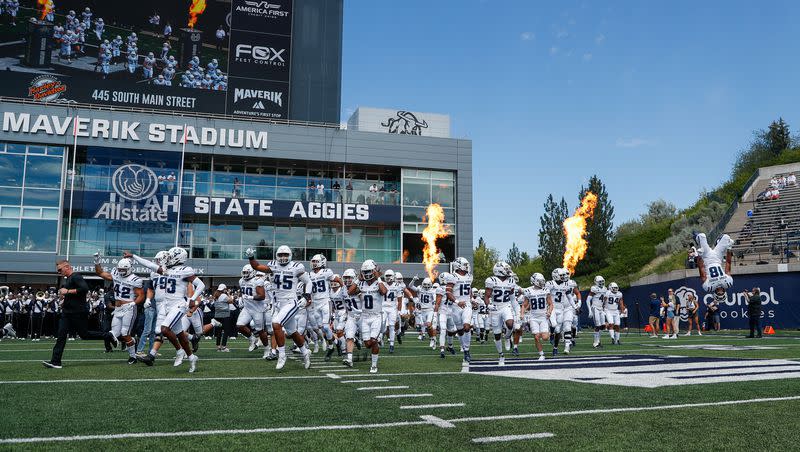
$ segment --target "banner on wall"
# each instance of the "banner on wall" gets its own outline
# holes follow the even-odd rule
[[[761,326],[770,325],[778,329],[793,329],[800,328],[800,273],[774,273],[739,275],[734,276],[734,286],[728,290],[726,301],[722,303],[719,310],[722,329],[749,329],[749,319],[746,297],[740,292],[757,287],[761,288],[762,308]],[[701,303],[699,314],[702,323],[707,311],[705,304],[713,300],[713,295],[704,291],[699,277],[673,280],[661,283],[630,287],[622,293],[629,313],[628,322],[631,327],[647,325],[650,306],[650,294],[655,293],[666,298],[668,289],[672,288],[683,304],[688,294],[693,293]],[[581,324],[592,324],[587,314],[582,311]]]

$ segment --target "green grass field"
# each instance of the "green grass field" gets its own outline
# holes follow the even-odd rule
[[[557,380],[541,380],[463,373],[459,355],[441,359],[415,337],[409,337],[392,355],[382,354],[379,374],[368,374],[368,362],[356,362],[355,371],[348,371],[337,359],[325,364],[317,353],[311,370],[304,370],[299,361],[290,361],[282,372],[260,358],[260,351],[248,353],[244,340],[232,341],[232,353],[216,353],[211,341],[202,341],[197,373],[187,374],[188,363],[174,369],[169,349],[154,367],[125,364],[126,352],[103,353],[101,342],[68,341],[62,370],[44,369],[39,361],[49,358],[52,342],[0,341],[0,401],[0,450],[136,450],[197,449],[370,450],[519,449],[604,450],[743,449],[796,450],[798,441],[790,434],[797,426],[796,414],[800,409],[800,382],[790,370],[774,379],[695,384],[691,380],[725,370],[710,368],[678,385],[654,388]],[[571,356],[546,361],[550,366],[574,359],[605,360],[606,355],[667,355],[687,357],[743,359],[785,359],[800,364],[800,338],[780,336],[757,340],[730,333],[669,341],[634,335],[623,337],[623,345],[594,350],[590,346],[591,336],[584,332]],[[475,438],[546,433],[546,437],[489,443],[474,443]],[[473,360],[494,359],[494,345],[472,346]],[[533,340],[527,336],[522,343],[523,359],[532,357]],[[662,348],[662,346],[723,346],[722,350]],[[423,397],[375,398],[383,395],[431,394]],[[400,409],[405,406],[453,404],[447,407]],[[742,346],[768,346],[766,350],[741,349]],[[749,375],[765,370],[758,361]],[[24,438],[40,438],[27,442],[9,442]]]

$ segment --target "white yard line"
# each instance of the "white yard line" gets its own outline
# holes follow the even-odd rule
[[[375,399],[383,399],[404,398],[430,397],[434,395],[427,393],[418,393],[416,394],[400,394],[384,395],[376,396]]]
[[[364,379],[362,380],[344,380],[340,382],[343,383],[365,383],[384,382],[389,382],[389,380],[387,379]]]
[[[537,439],[554,437],[555,435],[552,433],[545,432],[541,433],[528,434],[514,435],[510,435],[490,437],[486,437],[474,438],[471,441],[474,443],[490,443],[512,441],[520,440]]]
[[[409,386],[401,385],[397,386],[383,386],[365,387],[361,387],[355,389],[359,391],[381,390],[405,389],[409,389]]]
[[[0,439],[0,444],[15,444],[82,441],[91,440],[109,440],[135,438],[182,437],[219,435],[273,433],[330,430],[348,430],[390,428],[420,425],[432,425],[444,428],[451,428],[450,425],[463,422],[480,422],[527,418],[560,417],[587,414],[601,414],[627,412],[652,411],[701,407],[788,401],[800,400],[800,396],[789,396],[785,397],[732,400],[703,403],[658,406],[615,408],[610,408],[564,412],[552,412],[461,418],[448,420],[426,416],[420,421],[410,421],[374,424],[336,425],[327,425],[246,429],[210,430],[171,432],[148,432],[113,434],[15,438],[8,438]],[[379,396],[375,398],[429,397],[433,394],[400,394]],[[157,379],[149,379],[145,381],[157,381]]]
[[[339,379],[342,378],[334,373],[328,373],[327,372],[326,377],[333,379]]]
[[[438,404],[416,405],[408,405],[400,406],[400,409],[404,410],[415,409],[428,409],[441,408],[464,407],[466,403],[445,403],[443,404]]]
[[[331,378],[327,375],[299,375],[295,376],[274,376],[252,377],[187,377],[165,378],[116,379],[75,379],[53,380],[0,380],[0,385],[4,385],[12,384],[16,385],[35,384],[45,384],[86,383],[101,383],[105,382],[112,383],[137,383],[160,382],[186,382],[209,381],[231,381],[252,380],[256,381],[275,380],[316,379]]]
[[[422,415],[421,418],[431,423],[432,424],[441,428],[455,428],[455,425],[451,423],[436,416],[430,415]]]

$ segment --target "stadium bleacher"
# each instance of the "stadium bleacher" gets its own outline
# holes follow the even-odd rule
[[[747,265],[795,262],[800,261],[800,186],[791,185],[780,188],[778,199],[759,199],[759,195],[768,188],[773,177],[779,178],[796,172],[773,172],[765,171],[754,183],[739,206],[741,212],[739,221],[732,220],[726,229],[736,242],[733,248],[735,265]],[[753,212],[748,215],[748,210]]]

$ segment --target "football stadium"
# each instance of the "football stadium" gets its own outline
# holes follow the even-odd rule
[[[794,415],[800,407],[800,140],[790,124],[800,110],[770,90],[761,100],[734,98],[754,110],[708,121],[709,134],[685,122],[730,109],[733,93],[719,86],[697,101],[694,88],[719,82],[721,61],[696,62],[696,80],[662,75],[686,63],[675,52],[698,57],[688,38],[711,13],[698,6],[672,5],[624,13],[587,4],[538,8],[515,2],[490,20],[484,1],[467,8],[416,1],[404,6],[341,0],[199,0],[122,2],[90,0],[0,0],[0,401],[0,450],[162,450],[188,447],[342,450],[545,449],[601,450],[722,449],[795,450]],[[640,25],[683,31],[671,44],[658,43]],[[753,15],[741,4],[724,21],[727,28]],[[701,41],[711,46],[727,29],[704,29]],[[602,75],[617,69],[615,59],[633,58],[619,78]],[[740,36],[732,41],[742,54],[760,53]],[[636,134],[605,132],[622,124],[638,126]],[[775,21],[797,10],[788,4],[776,6]],[[746,92],[752,73],[744,71],[735,82]],[[638,122],[660,117],[658,127]],[[674,107],[685,96],[692,108]],[[617,104],[601,90],[625,98]]]

